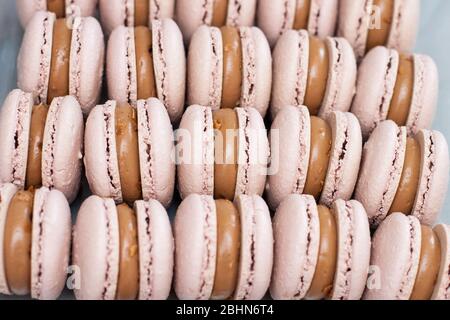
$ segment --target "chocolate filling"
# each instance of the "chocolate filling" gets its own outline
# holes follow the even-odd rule
[[[146,27],[135,27],[135,39],[136,61],[137,87],[137,95],[138,99],[147,99],[151,97],[157,97],[153,54],[152,31]]]
[[[150,1],[152,0],[134,0],[134,14],[135,26],[147,26],[149,25],[150,5]]]
[[[332,140],[332,131],[327,122],[317,117],[311,116],[311,143],[309,163],[307,176],[304,190],[304,194],[308,194],[314,196],[318,201],[324,186],[330,160]]]
[[[380,25],[378,26],[373,26],[368,32],[367,40],[366,45],[366,52],[370,51],[373,48],[379,46],[383,46],[387,44],[389,37],[393,20],[394,12],[394,0],[373,0],[373,4],[372,8],[377,8],[372,10],[372,14],[380,14],[380,19],[379,17]]]
[[[66,5],[65,0],[47,0],[47,11],[49,11],[55,13],[55,14],[58,19],[61,18],[65,18],[66,14]]]
[[[239,265],[241,234],[240,217],[236,208],[233,203],[227,200],[216,200],[217,230],[217,244],[216,267],[213,290],[212,295],[212,299],[223,300],[231,298],[236,288],[239,269]]]
[[[226,25],[227,16],[228,8],[228,0],[214,0],[213,15],[211,25],[217,27],[221,27],[225,25]]]
[[[413,98],[414,80],[414,61],[412,55],[400,54],[399,66],[397,74],[396,82],[392,99],[390,103],[390,107],[388,115],[388,119],[392,120],[397,123],[398,126],[406,126]]]
[[[139,266],[138,237],[137,221],[135,212],[125,204],[117,206],[117,210],[119,225],[119,237],[120,241],[119,250],[119,270],[116,297],[119,300],[133,300],[137,298],[139,291]]]
[[[70,67],[69,69],[72,32],[65,19],[57,19],[54,24],[51,61],[50,72],[48,87],[48,91],[47,104],[50,105],[53,99],[52,98],[65,96],[69,94],[69,77]]]
[[[227,26],[221,28],[222,39],[223,43],[223,74],[222,95],[221,104],[222,108],[233,108],[238,107],[240,103],[243,77],[242,65],[243,61],[242,47],[239,29]]]
[[[11,292],[17,295],[26,295],[30,293],[31,283],[31,256],[32,234],[32,218],[34,193],[31,191],[20,191],[15,194],[10,203],[8,210],[5,224],[4,239],[4,264],[7,284]]]
[[[327,45],[324,41],[316,37],[309,37],[309,52],[308,75],[307,85],[306,90],[304,103],[308,108],[312,116],[313,115],[318,115],[320,109],[325,95],[327,85],[329,68],[329,57]]]
[[[42,162],[42,150],[44,133],[47,116],[48,112],[48,106],[41,104],[33,106],[31,120],[27,163],[26,172],[26,188],[32,187],[39,188],[42,184],[42,176],[41,172]]]
[[[311,4],[311,0],[297,0],[295,16],[293,28],[295,30],[308,29],[308,25],[310,12]]]
[[[122,194],[124,201],[131,205],[137,200],[142,199],[142,193],[140,173],[139,151],[138,140],[137,115],[137,111],[133,107],[126,103],[117,104],[115,112],[115,130],[117,155]]]

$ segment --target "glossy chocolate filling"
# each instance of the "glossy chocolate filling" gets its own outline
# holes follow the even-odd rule
[[[407,142],[405,159],[402,173],[398,189],[389,213],[401,212],[407,215],[410,214],[413,208],[419,183],[420,176],[421,156],[421,149],[418,141],[412,138],[408,138]]]
[[[116,295],[116,299],[121,300],[133,300],[138,297],[139,289],[139,263],[138,240],[137,218],[135,212],[125,204],[120,204],[117,208],[119,227],[119,268],[118,281]]]
[[[217,230],[217,243],[216,268],[212,295],[212,299],[223,300],[231,298],[236,288],[238,276],[241,240],[241,227],[239,214],[232,202],[225,200],[216,200]]]
[[[376,26],[377,25],[371,25],[368,31],[366,46],[366,52],[378,46],[384,46],[387,44],[389,37],[393,20],[394,10],[394,0],[373,0],[373,7],[371,19],[372,23],[373,24],[373,21],[380,22],[380,25]],[[378,15],[379,13],[380,17],[374,17],[374,15]]]
[[[309,163],[307,177],[304,190],[304,194],[308,194],[314,196],[318,201],[324,186],[330,160],[332,141],[332,131],[327,122],[317,117],[311,116],[311,142]]]
[[[136,61],[137,83],[137,99],[147,99],[151,97],[157,97],[153,54],[152,31],[146,27],[135,27],[135,39]]]
[[[399,126],[406,126],[413,98],[414,80],[414,65],[413,56],[401,54],[399,58],[399,65],[396,82],[392,99],[390,105],[388,116],[388,119],[393,120]]]
[[[337,230],[336,221],[331,211],[326,207],[322,206],[318,206],[318,210],[320,223],[320,240],[318,258],[315,273],[306,299],[319,300],[325,299],[329,297],[333,287],[334,278],[336,270],[337,260]]]
[[[42,186],[42,176],[41,172],[42,162],[42,150],[44,133],[45,127],[48,111],[48,107],[43,104],[33,106],[31,118],[28,152],[26,172],[26,188],[33,187],[38,188]]]
[[[243,78],[242,63],[243,65],[242,47],[239,29],[225,26],[221,28],[222,39],[223,43],[223,74],[222,95],[221,104],[222,108],[228,108],[233,109],[239,106],[240,102]]]
[[[311,0],[297,0],[296,7],[294,23],[293,28],[295,30],[308,29],[308,25],[310,12],[311,4]]]
[[[57,19],[54,24],[51,61],[50,72],[48,87],[48,91],[47,104],[50,105],[53,99],[52,98],[65,96],[69,94],[69,74],[70,70],[69,66],[70,62],[70,55],[71,47],[72,31],[68,26],[66,19]]]
[[[8,287],[13,294],[18,295],[29,295],[31,286],[31,256],[32,234],[32,218],[34,193],[31,191],[20,191],[15,194],[10,203],[7,213],[4,235],[4,264],[7,283]]]
[[[124,201],[131,205],[137,200],[142,199],[142,193],[140,171],[139,151],[138,140],[137,113],[136,109],[126,103],[119,104],[116,105],[115,116],[115,125],[116,143],[117,155],[122,194]]]
[[[221,27],[225,25],[226,25],[227,16],[228,10],[228,0],[214,0],[213,15],[211,25],[217,27]]]
[[[134,14],[135,26],[149,26],[150,5],[150,0],[134,0]]]
[[[215,133],[214,147],[215,151],[214,174],[214,197],[217,199],[227,199],[233,202],[235,195],[238,167],[238,131],[239,127],[238,118],[235,110],[227,109],[221,109],[213,113],[213,122]]]
[[[421,245],[421,250],[419,266],[412,294],[409,300],[430,300],[432,296],[438,277],[441,260],[441,247],[439,239],[437,235],[430,227],[422,226]]]
[[[49,11],[55,13],[55,14],[58,19],[61,18],[65,18],[66,14],[66,5],[65,0],[47,0],[47,11]]]
[[[308,75],[304,104],[309,110],[311,115],[318,115],[324,99],[327,85],[329,68],[329,57],[327,45],[324,41],[316,37],[310,37],[309,42],[309,52]]]

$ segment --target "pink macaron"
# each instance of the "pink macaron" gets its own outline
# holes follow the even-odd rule
[[[175,22],[169,18],[161,21],[153,21],[150,28],[141,26],[136,28],[120,26],[115,29],[109,39],[107,53],[107,77],[109,98],[116,101],[136,105],[137,100],[155,97],[162,101],[168,111],[171,120],[174,124],[179,121],[184,110],[186,71],[186,58],[181,33]]]
[[[196,105],[188,108],[183,117],[179,129],[176,134],[176,151],[178,170],[178,188],[183,199],[192,194],[213,195],[217,198],[223,198],[231,201],[240,195],[263,195],[266,181],[269,149],[266,129],[262,117],[255,109],[249,108],[223,109],[212,112],[211,108]]]
[[[26,0],[16,0],[17,12],[22,25],[24,28],[37,11],[49,11],[56,14],[57,18],[74,17],[79,16],[86,17],[94,15],[98,0],[36,0],[32,1]]]
[[[420,15],[420,0],[341,0],[340,7],[338,29],[339,36],[345,37],[354,49],[358,60],[360,59],[371,49],[377,46],[384,46],[402,51],[410,51],[413,49],[418,31]]]
[[[336,112],[332,113],[327,121],[310,115],[306,107],[299,107],[287,106],[281,110],[272,124],[270,135],[271,147],[271,166],[268,179],[268,198],[270,207],[275,210],[282,201],[291,194],[309,194],[314,196],[320,203],[329,206],[337,199],[349,200],[352,196],[358,175],[362,151],[362,138],[359,124],[355,116],[350,113]]]
[[[360,201],[365,206],[372,226],[377,227],[390,213],[399,212],[417,217],[424,225],[433,225],[436,221],[443,206],[447,190],[449,175],[449,153],[447,141],[440,132],[426,130],[422,130],[414,137],[407,137],[407,131],[405,127],[398,127],[393,121],[386,121],[379,124],[364,147],[360,174],[355,193],[355,199]]]
[[[422,225],[415,216],[406,216],[400,213],[395,213],[388,217],[380,226],[376,232],[373,239],[371,263],[373,269],[371,277],[373,281],[369,281],[364,297],[368,300],[450,300],[450,279],[449,275],[450,265],[450,227],[445,225],[439,225],[434,228]]]
[[[325,118],[334,111],[349,111],[355,91],[355,86],[357,71],[355,56],[348,42],[342,38],[327,38],[323,40],[317,37],[309,36],[307,31],[303,30],[299,31],[288,30],[280,38],[273,52],[273,78],[271,112],[273,119],[283,107],[290,105],[307,105],[312,115],[318,115]]]
[[[367,54],[361,63],[358,72],[356,95],[352,107],[352,111],[360,121],[364,136],[368,137],[379,122],[389,119],[394,121],[400,126],[406,126],[409,134],[415,134],[422,129],[429,129],[432,124],[437,106],[438,98],[439,80],[438,69],[433,59],[428,56],[419,54],[401,54],[395,50],[382,47],[376,47]]]
[[[214,200],[211,196],[190,195],[181,204],[177,211],[174,225],[175,249],[175,291],[178,298],[184,300],[232,299],[241,300],[261,300],[265,295],[270,283],[273,260],[273,240],[271,220],[269,210],[263,199],[258,196],[239,196],[234,203],[227,200]]]
[[[18,191],[17,187],[12,184],[2,184],[0,188],[0,293],[8,295],[31,295],[32,299],[50,300],[57,299],[64,289],[69,262],[71,238],[71,214],[69,205],[63,194],[55,189],[51,191],[44,187],[35,191]]]
[[[0,142],[0,183],[13,183],[20,188],[38,187],[43,186],[60,190],[67,198],[71,202],[76,198],[80,185],[82,169],[83,134],[84,130],[83,116],[80,106],[73,96],[55,98],[49,107],[43,104],[37,105],[33,104],[32,94],[16,89],[9,94],[4,103],[0,113],[0,134],[2,138]]]
[[[167,213],[162,205],[155,200],[145,201],[137,201],[132,208],[125,204],[116,206],[113,199],[105,199],[95,196],[90,196],[82,205],[78,213],[73,239],[73,264],[78,268],[80,279],[79,287],[75,288],[75,297],[80,300],[163,300],[168,298],[171,288],[174,259],[174,242],[170,223]]]
[[[18,88],[28,92],[32,92],[38,102],[50,104],[54,97],[69,95],[76,97],[82,107],[83,113],[87,114],[99,101],[103,76],[104,48],[103,34],[100,25],[96,19],[91,17],[71,20],[57,19],[54,13],[46,12],[37,12],[27,26],[17,60],[18,78]]]
[[[99,0],[99,6],[102,25],[106,33],[110,34],[117,26],[124,25],[128,27],[141,26],[149,26],[153,20],[161,20],[167,18],[173,18],[175,9],[175,0]]]
[[[169,117],[165,108],[159,100],[153,98],[146,100],[138,100],[136,109],[129,104],[110,101],[94,108],[87,120],[85,136],[85,161],[86,175],[91,191],[96,195],[107,198],[112,198],[119,203],[124,201],[131,205],[137,200],[143,199],[145,200],[156,199],[166,207],[170,205],[173,196],[175,180],[175,164],[173,159],[174,147],[173,132]]]
[[[359,300],[364,292],[369,269],[371,239],[369,226],[365,210],[359,202],[338,200],[333,205],[331,209],[317,205],[312,196],[291,195],[280,205],[275,215],[273,224],[275,241],[274,258],[274,266],[270,291],[273,299],[286,299],[290,300],[309,299]]]
[[[304,1],[290,0],[286,1],[280,0],[260,0],[258,4],[257,15],[257,24],[263,31],[266,35],[272,48],[280,36],[287,30],[293,29],[296,30],[305,29],[312,35],[317,36],[321,38],[334,35],[336,28],[339,0],[308,0]]]
[[[250,107],[256,108],[264,118],[269,106],[272,77],[272,59],[269,45],[262,31],[255,27],[242,27],[238,28],[230,27],[221,28],[202,26],[196,32],[192,38],[188,55],[188,94],[188,103],[209,106],[215,109],[221,108]]]
[[[225,25],[235,27],[246,26],[250,26],[254,25],[257,4],[257,0],[235,0],[231,1],[225,0],[176,0],[176,18],[184,36],[185,43],[189,44],[192,36],[199,27],[203,25],[221,27]]]

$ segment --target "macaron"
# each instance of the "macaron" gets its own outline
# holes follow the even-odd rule
[[[322,38],[334,35],[336,28],[339,1],[335,0],[261,0],[258,2],[257,15],[257,24],[263,31],[266,35],[272,48],[279,38],[285,31],[290,29],[299,30],[303,29],[308,31],[312,35]]]
[[[149,26],[153,20],[161,20],[167,18],[173,18],[175,9],[175,0],[99,0],[99,5],[101,21],[106,34],[110,34],[115,28],[121,25],[124,25],[128,27],[143,26]]]
[[[312,196],[290,195],[280,206],[275,215],[273,223],[275,244],[274,249],[274,266],[270,291],[273,298],[281,300],[294,300],[307,299],[359,300],[364,292],[369,269],[371,241],[370,230],[365,210],[359,202],[338,200],[330,208],[317,204]]]
[[[418,54],[404,54],[392,49],[388,49],[384,47],[376,47],[369,52],[362,61],[358,71],[356,95],[352,107],[352,112],[359,118],[362,128],[364,137],[368,137],[378,123],[384,120],[392,120],[400,126],[406,126],[409,134],[415,134],[422,129],[427,129],[431,128],[438,102],[439,78],[437,66],[430,56]]]
[[[37,190],[19,191],[14,184],[1,184],[0,189],[0,294],[21,296],[30,295],[33,299],[50,300],[58,299],[64,289],[69,261],[71,238],[71,216],[69,204],[63,194],[56,190],[50,190],[44,187]]]
[[[241,300],[259,300],[264,298],[270,283],[273,260],[273,240],[271,220],[269,210],[263,199],[258,196],[239,196],[234,203],[227,200],[214,200],[211,196],[191,195],[182,202],[177,211],[174,224],[175,249],[175,293],[180,300],[226,300],[230,299]]]
[[[170,205],[173,196],[175,180],[175,164],[173,160],[174,144],[173,132],[169,117],[165,108],[159,100],[153,98],[146,100],[138,100],[136,109],[127,103],[121,103],[110,101],[93,109],[87,120],[85,136],[85,161],[86,175],[91,191],[96,195],[106,198],[113,198],[117,203],[126,202],[131,206],[137,200],[145,200],[156,199],[166,207]]]
[[[176,0],[176,13],[177,21],[183,33],[185,43],[189,44],[192,36],[199,27],[203,25],[218,27],[227,26],[237,27],[244,26],[252,26],[255,21],[256,10],[257,4],[257,0],[235,0],[231,1],[227,0]]]
[[[116,205],[113,199],[106,199],[91,195],[82,205],[78,213],[73,239],[73,263],[78,269],[81,277],[79,287],[74,290],[76,298],[80,300],[164,300],[168,298],[171,288],[174,259],[174,242],[170,222],[166,211],[162,205],[155,200],[145,201],[137,201],[132,208],[125,204]]]
[[[131,103],[134,107],[139,99],[158,98],[165,106],[173,123],[178,123],[184,110],[185,92],[186,60],[181,33],[175,22],[169,18],[161,21],[153,21],[150,28],[142,26],[136,28],[120,26],[115,29],[109,39],[107,53],[107,78],[109,98],[122,103]]]
[[[341,0],[339,12],[338,35],[346,38],[354,49],[356,55],[358,60],[374,47],[383,46],[405,52],[411,51],[414,47],[419,27],[420,13],[420,0]]]
[[[36,0],[32,1],[26,0],[16,0],[17,13],[22,26],[25,27],[37,11],[49,11],[55,13],[58,18],[74,17],[79,16],[86,17],[94,15],[98,0]]]
[[[450,300],[450,227],[445,225],[439,225],[434,228],[420,224],[419,220],[413,216],[406,216],[400,213],[393,213],[379,227],[373,238],[371,263],[374,267],[371,277],[375,280],[368,282],[368,286],[364,295],[364,299],[371,300]]]
[[[264,118],[269,106],[272,80],[272,59],[269,45],[262,31],[255,27],[225,27],[221,28],[202,26],[197,31],[192,38],[188,54],[188,103],[209,106],[215,110],[221,108],[252,107],[257,109]]]
[[[0,167],[0,183],[12,183],[21,188],[38,188],[42,186],[60,190],[71,203],[76,198],[80,185],[82,169],[82,161],[84,122],[80,106],[74,97],[70,96],[54,98],[50,106],[43,104],[34,104],[32,94],[15,89],[7,97],[0,112]]]
[[[309,114],[308,110],[305,106],[299,107],[287,106],[281,110],[272,124],[270,135],[271,145],[271,163],[270,174],[268,178],[268,199],[270,207],[275,210],[282,201],[291,194],[309,194],[322,204],[329,206],[338,199],[350,200],[353,194],[358,175],[362,151],[362,138],[359,124],[355,116],[350,113],[336,112],[332,113],[327,121]]]
[[[309,109],[311,114],[325,118],[334,111],[349,111],[355,91],[357,70],[355,56],[348,42],[342,38],[326,38],[325,40],[309,35],[307,31],[303,30],[298,31],[288,30],[279,39],[273,53],[273,77],[271,111],[273,119],[283,107],[290,105],[306,105]]]
[[[262,195],[265,189],[269,152],[269,148],[267,134],[262,117],[255,109],[249,108],[224,109],[213,111],[208,107],[195,105],[188,108],[183,116],[180,126],[176,133],[176,157],[178,176],[178,188],[183,199],[192,194],[208,195],[232,201],[240,195]]]
[[[17,60],[18,78],[18,87],[27,92],[32,92],[38,103],[50,104],[55,97],[70,95],[74,96],[79,102],[85,115],[97,104],[100,96],[103,74],[104,52],[104,44],[103,35],[100,25],[95,18],[77,18],[73,20],[57,19],[55,14],[50,12],[37,12],[27,26]]]
[[[398,212],[417,217],[424,225],[433,225],[437,220],[444,203],[448,185],[449,175],[449,153],[447,141],[441,133],[436,131],[422,130],[416,135],[408,137],[406,128],[397,126],[393,121],[386,121],[379,124],[364,147],[360,174],[355,191],[355,199],[360,201],[366,208],[371,225],[375,228],[391,213]]]

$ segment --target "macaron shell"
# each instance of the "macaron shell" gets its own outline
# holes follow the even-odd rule
[[[194,193],[209,195],[213,195],[214,183],[214,141],[213,118],[211,108],[195,105],[188,108],[184,114],[180,124],[180,128],[176,132],[176,148],[178,179],[178,188],[183,199],[189,195]]]
[[[32,19],[33,15],[38,11],[46,11],[47,7],[47,1],[45,0],[37,0],[33,1],[25,0],[16,0],[17,15],[18,15],[22,27],[26,27],[28,22]]]
[[[312,196],[290,195],[281,203],[276,212],[273,223],[275,245],[274,246],[274,263],[270,291],[272,298],[278,300],[289,299],[304,299],[309,290],[315,273],[320,242],[320,225],[317,207],[315,200]]]
[[[258,196],[249,196],[241,195],[236,199],[235,203],[241,216],[241,249],[239,273],[234,299],[239,300],[259,300],[264,297],[269,287],[270,283],[273,264],[273,247],[274,241],[270,213],[266,204],[262,198]]]
[[[150,19],[157,20],[161,20],[167,18],[172,18],[174,17],[175,5],[175,0],[150,0]]]
[[[216,208],[213,198],[209,196],[191,195],[182,202],[177,211],[174,226],[175,248],[175,291],[178,298],[182,300],[208,300],[212,293],[214,282],[216,263],[217,239],[217,225]]]
[[[442,224],[435,227],[434,230],[439,238],[441,249],[441,265],[434,293],[433,292],[432,300],[450,300],[450,276],[449,278],[450,270],[450,227]]]
[[[18,190],[16,186],[12,184],[1,184],[0,187],[0,294],[12,295],[9,289],[6,278],[4,256],[4,239],[5,225],[8,211],[10,202],[13,197]]]
[[[419,184],[416,198],[412,214],[418,218],[424,224],[429,225],[433,225],[437,220],[444,203],[447,192],[449,179],[449,151],[447,142],[445,138],[440,132],[434,131],[423,130],[416,136],[421,148],[422,159]]]
[[[376,287],[368,287],[364,295],[364,300],[408,300],[412,293],[418,270],[421,247],[421,228],[419,220],[413,216],[407,217],[400,213],[396,213],[391,215],[383,222],[375,233],[372,245],[371,265],[375,267],[376,276],[378,280],[375,284],[368,284]]]
[[[392,22],[392,26],[386,47],[398,49],[399,51],[408,52],[413,49],[415,44],[420,22],[420,0],[398,0],[394,2],[394,9]]]
[[[310,153],[310,142],[311,128],[310,116],[307,108],[303,107],[285,106],[278,114],[272,124],[270,135],[271,149],[271,166],[268,178],[269,187],[268,196],[268,203],[274,211],[282,201],[292,193],[302,194],[306,182]]]
[[[134,0],[99,0],[99,7],[101,22],[105,33],[109,35],[116,27],[124,25],[125,26],[130,27],[134,26]]]
[[[137,216],[139,255],[140,274],[139,281],[139,300],[163,300],[167,299],[170,293],[173,275],[174,259],[174,241],[169,218],[165,209],[157,200],[151,200],[147,202],[141,201],[137,201],[134,208]]]
[[[338,199],[346,200],[350,200],[353,194],[357,180],[359,171],[362,153],[362,138],[360,126],[356,117],[352,113],[335,112],[330,115],[329,123],[331,127],[333,139],[328,170],[322,192],[320,202],[328,206]]]
[[[210,25],[212,21],[213,15],[213,10],[214,0],[176,0],[176,19],[178,24],[180,28],[183,32],[183,38],[186,45],[189,45],[192,36],[198,28],[202,25]]]
[[[228,2],[228,8],[226,25],[235,27],[240,26],[251,26],[254,24],[257,4],[257,0],[235,0]]]
[[[33,104],[33,96],[30,94],[17,89],[9,93],[0,111],[0,143],[0,181],[6,183],[13,183],[22,188],[25,186],[26,172],[28,153],[30,124]]]
[[[368,216],[372,227],[378,226],[380,222],[384,220],[394,200],[400,180],[403,168],[406,151],[406,138],[407,140],[406,127],[399,128],[393,121],[386,121],[379,124],[364,147],[363,152],[360,172],[355,193],[355,199],[361,202],[367,211]]]
[[[80,106],[74,97],[70,96],[55,98],[49,108],[43,139],[42,154],[42,182],[44,186],[57,189],[64,193],[70,203],[76,198],[80,186],[82,166],[83,150],[84,123],[83,116]]]
[[[339,5],[339,0],[311,0],[311,5],[309,17],[308,28],[308,32],[312,34],[321,38],[334,35],[336,30],[338,9]]]
[[[56,18],[54,14],[49,12],[39,11],[33,17],[27,25],[17,60],[17,69],[18,87],[24,91],[33,93],[33,96],[42,102],[46,102],[47,98],[48,85],[50,74],[51,55],[53,36],[53,25]]]
[[[64,195],[60,192],[56,190],[51,191],[45,187],[36,191],[34,199],[33,212],[31,260],[31,295],[34,299],[49,300],[57,299],[64,289],[68,270],[72,230],[70,207]]]
[[[103,199],[96,196],[92,196],[84,202],[79,210],[73,236],[73,263],[76,268],[78,278],[80,286],[74,290],[76,298],[80,300],[112,300],[115,298],[119,271],[119,230],[117,214],[117,210],[114,201],[110,199]]]

